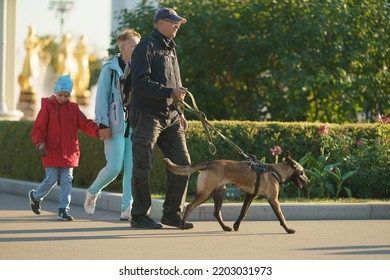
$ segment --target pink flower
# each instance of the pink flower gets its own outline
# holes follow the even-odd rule
[[[329,131],[328,130],[328,126],[326,125],[322,125],[318,128],[318,132],[321,136],[325,136],[327,135]]]
[[[384,117],[383,115],[379,114],[377,116],[377,120],[381,123],[386,124],[390,123],[390,117]]]
[[[279,155],[283,152],[280,146],[275,146],[269,150],[271,151],[273,156],[278,155]]]
[[[363,144],[363,141],[359,139],[356,143],[356,144],[358,147]]]

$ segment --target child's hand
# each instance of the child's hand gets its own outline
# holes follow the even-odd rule
[[[100,139],[104,141],[104,140],[108,140],[111,136],[111,129],[109,128],[101,128],[99,131],[99,133]]]
[[[39,154],[43,157],[45,157],[47,155],[47,151],[44,143],[39,143],[36,147]]]

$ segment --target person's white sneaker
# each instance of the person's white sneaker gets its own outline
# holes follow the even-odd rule
[[[128,221],[131,220],[131,208],[130,206],[128,207],[124,210],[121,213],[120,220],[124,221]]]
[[[99,196],[91,194],[87,189],[86,194],[86,198],[84,204],[84,209],[87,214],[92,215],[94,213],[96,205],[96,202]]]

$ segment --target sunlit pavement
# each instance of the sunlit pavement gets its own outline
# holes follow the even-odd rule
[[[290,227],[296,230],[295,234],[287,234],[276,219],[272,221],[243,221],[238,232],[223,232],[217,221],[194,221],[195,229],[183,230],[165,226],[158,230],[145,230],[130,228],[128,221],[119,221],[119,212],[97,209],[93,217],[86,214],[80,205],[73,205],[70,212],[75,218],[74,222],[57,221],[57,201],[45,200],[42,204],[42,215],[36,215],[30,210],[28,196],[0,191],[0,260],[38,260],[43,259],[62,260],[95,260],[136,259],[153,260],[157,259],[172,260],[241,260],[245,259],[252,260],[262,259],[267,260],[386,260],[390,260],[390,219],[374,220],[300,220],[287,221]],[[234,222],[226,221],[230,226]]]

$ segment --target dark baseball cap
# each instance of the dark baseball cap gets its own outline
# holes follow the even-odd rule
[[[175,22],[186,23],[187,20],[184,18],[180,17],[174,9],[170,8],[165,8],[165,7],[160,9],[155,13],[154,18],[154,22],[156,22],[159,20],[165,20],[163,19],[169,20]]]

